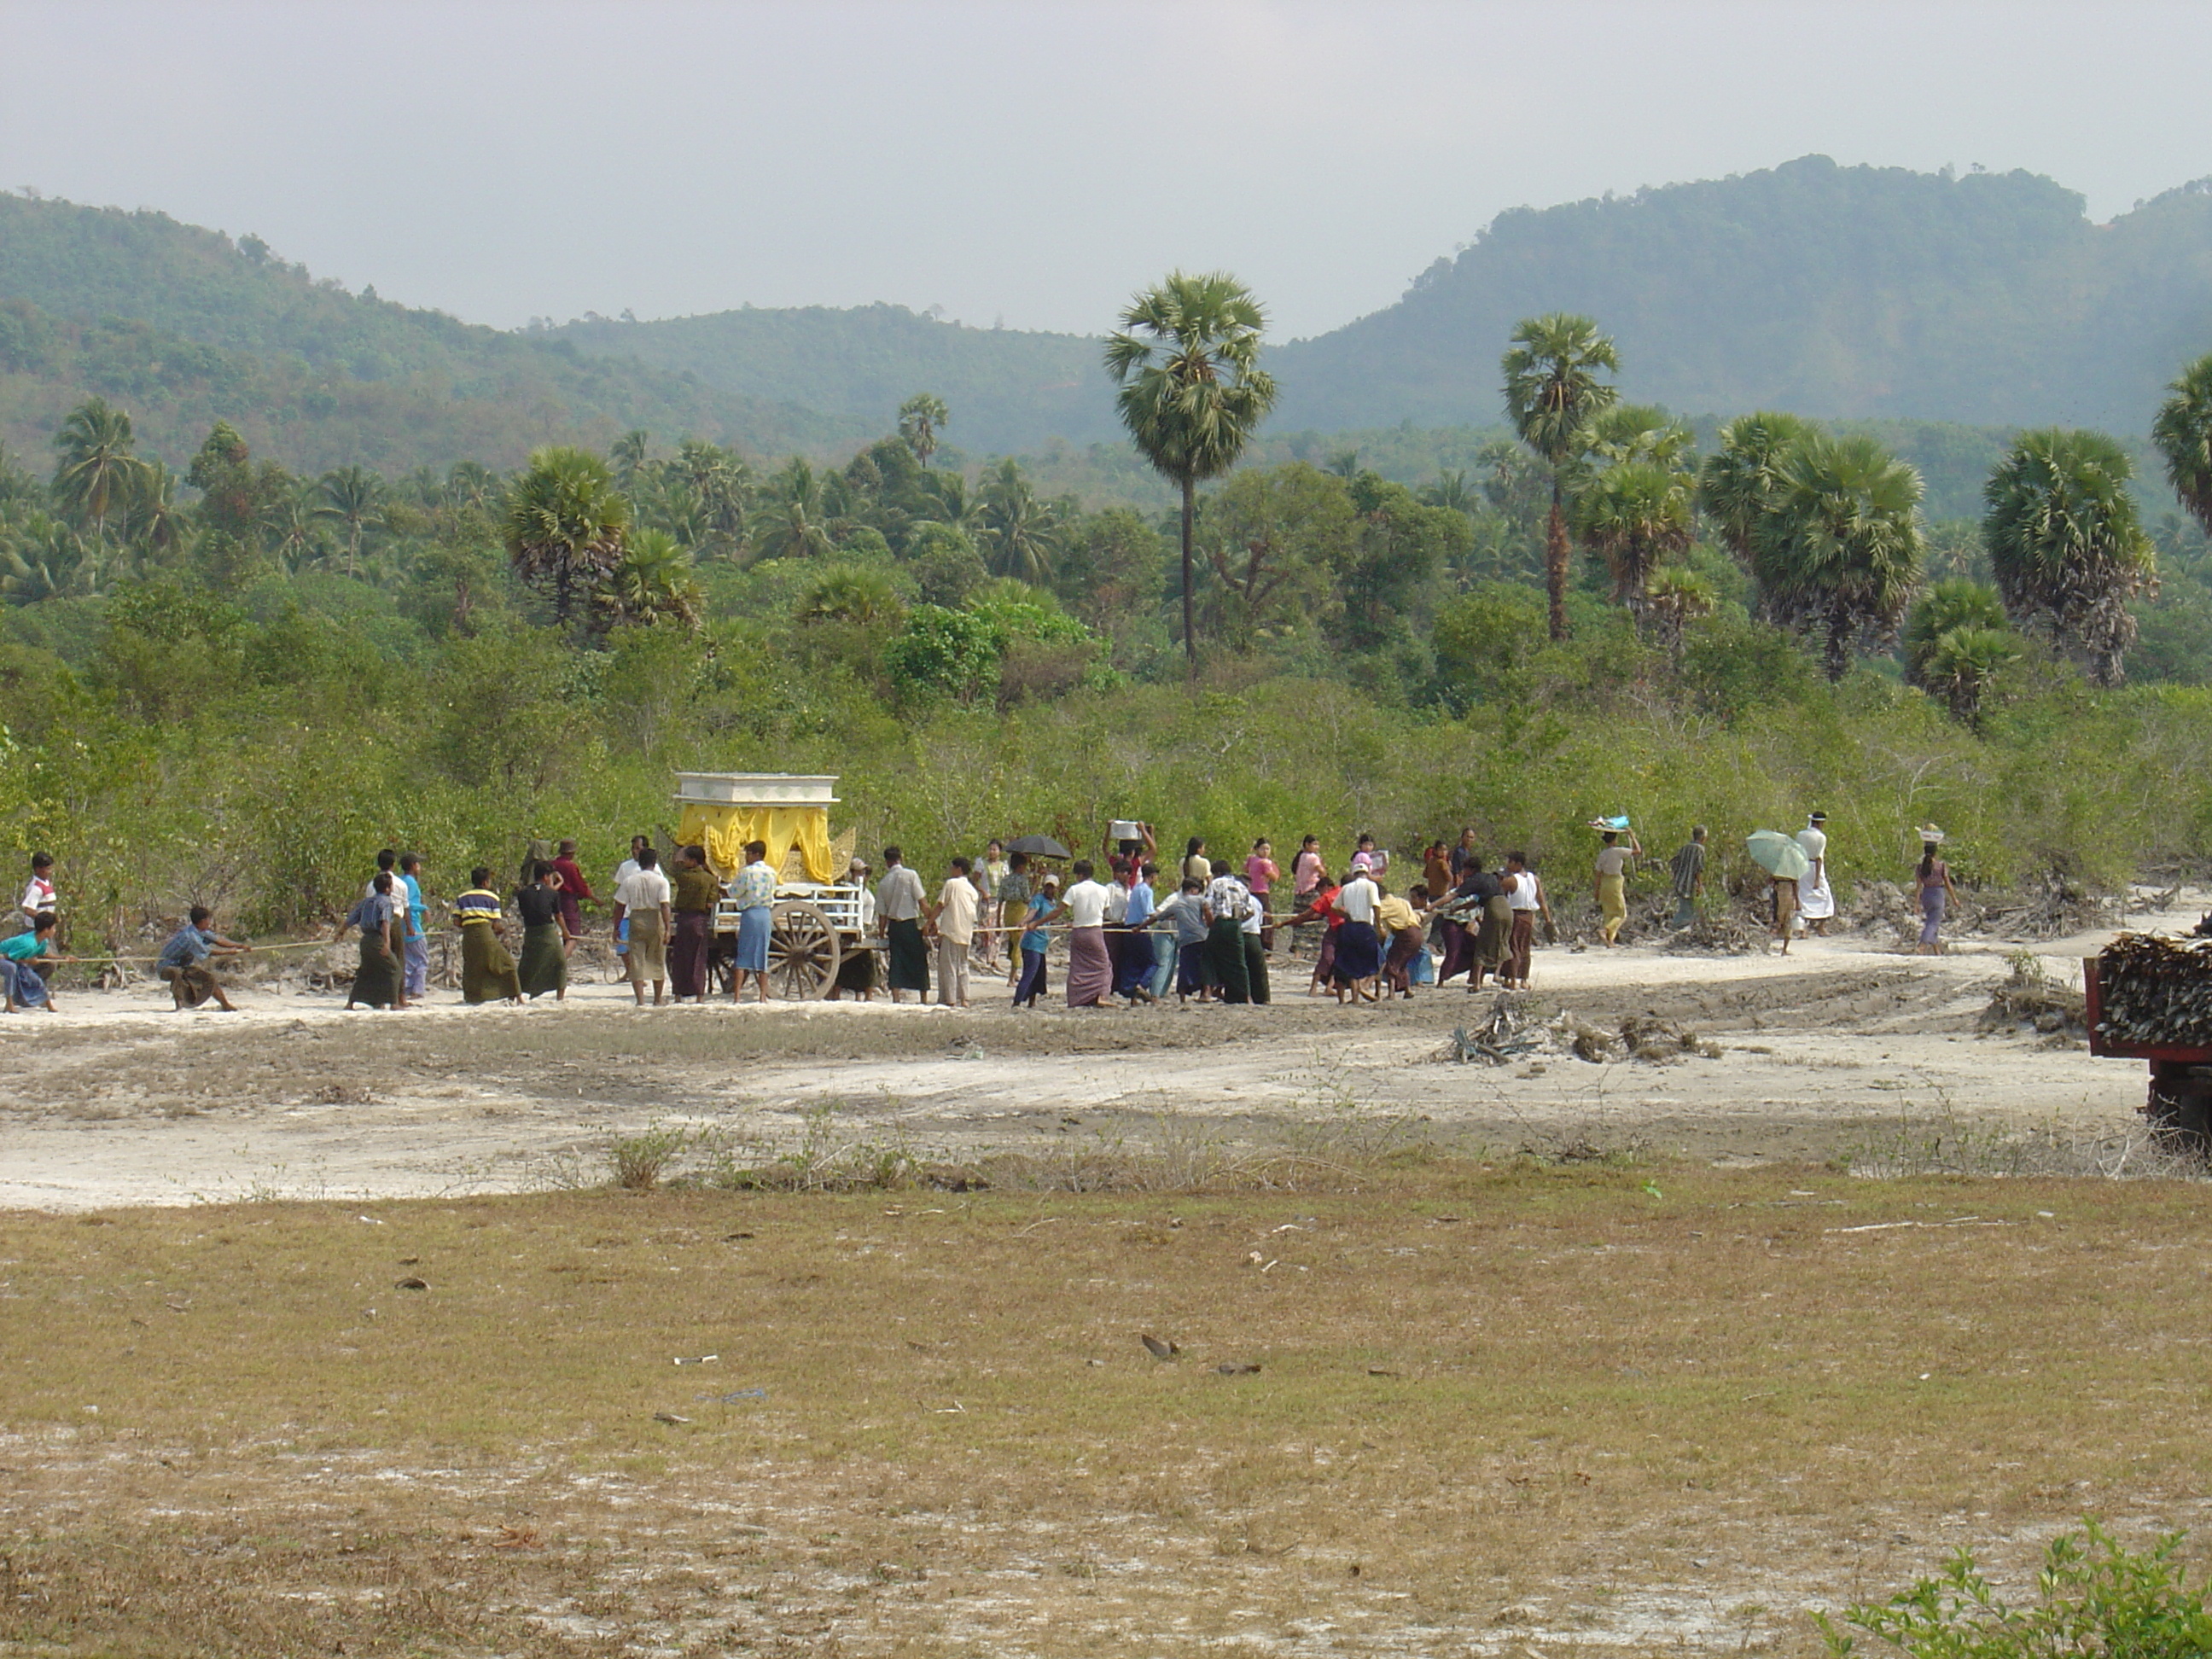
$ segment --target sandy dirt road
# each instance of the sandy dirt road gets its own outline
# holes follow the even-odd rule
[[[611,1138],[659,1121],[713,1127],[737,1139],[788,1142],[812,1113],[838,1136],[888,1140],[944,1158],[1088,1136],[1109,1144],[1173,1130],[1261,1142],[1294,1123],[1385,1113],[1425,1118],[1422,1131],[1469,1149],[1632,1145],[1718,1162],[1826,1158],[1895,1122],[1950,1112],[2090,1134],[2125,1133],[2142,1097],[2140,1068],[2091,1058],[2079,1043],[1976,1029],[2012,943],[1969,939],[1942,958],[1918,958],[1850,936],[1800,941],[1790,956],[1672,956],[1650,948],[1540,953],[1529,1013],[1565,1011],[1607,1030],[1634,1013],[1673,1020],[1720,1050],[1664,1064],[1547,1054],[1498,1067],[1443,1061],[1455,1030],[1490,1014],[1495,1000],[1448,988],[1395,1006],[1352,1008],[1309,996],[1279,962],[1272,1007],[1011,1012],[994,981],[970,1012],[877,1004],[635,1010],[620,985],[580,985],[566,1006],[465,1009],[449,990],[404,1013],[343,1012],[339,996],[282,983],[246,989],[239,1014],[172,1012],[160,987],[64,996],[61,1012],[0,1021],[0,1206],[70,1208],[265,1197],[407,1196],[525,1188],[591,1164]],[[2109,934],[2038,945],[2052,976],[2078,983],[2080,960]],[[2153,924],[2187,926],[2199,911],[2191,893]]]

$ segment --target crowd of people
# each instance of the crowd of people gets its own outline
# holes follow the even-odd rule
[[[857,856],[843,874],[856,947],[842,951],[831,995],[970,1006],[977,981],[1002,975],[1015,1008],[1034,1008],[1049,992],[1048,956],[1055,934],[1066,939],[1063,996],[1068,1007],[1179,1003],[1268,1004],[1281,965],[1304,963],[1306,994],[1353,1004],[1413,997],[1419,986],[1528,989],[1537,937],[1559,935],[1546,884],[1524,851],[1487,855],[1474,827],[1426,845],[1402,884],[1391,854],[1362,834],[1333,871],[1317,836],[1305,835],[1285,869],[1263,837],[1234,866],[1195,836],[1166,864],[1152,825],[1120,825],[1137,833],[1103,844],[1096,860],[988,844],[981,858],[952,857],[933,892],[896,845],[884,848],[881,878]],[[723,980],[732,1000],[768,1001],[778,872],[758,840],[725,880],[698,844],[677,848],[666,869],[651,836],[638,835],[612,878],[605,908],[625,977],[637,1005],[708,1000]],[[583,906],[599,902],[568,840],[527,863],[505,897],[479,865],[449,908],[465,1004],[567,998],[572,956],[587,932]],[[360,953],[345,1006],[403,1009],[427,994],[431,927],[422,857],[387,848],[331,940],[356,933]],[[55,1007],[49,969],[62,962],[53,858],[40,852],[0,949],[0,1002],[7,1012]],[[1784,951],[1801,931],[1824,932],[1835,914],[1824,813],[1816,811],[1770,864],[1771,927]],[[210,964],[252,948],[217,931],[208,907],[193,906],[155,961],[178,1009],[234,1006]],[[1627,880],[1645,854],[1626,818],[1599,819],[1590,890],[1599,945],[1617,946],[1627,921]],[[1938,951],[1945,909],[1954,892],[1938,828],[1920,826],[1924,854],[1913,873],[1924,951]],[[1675,931],[1695,925],[1707,883],[1710,834],[1698,825],[1666,865]]]

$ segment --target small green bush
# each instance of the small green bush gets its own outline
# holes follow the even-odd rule
[[[1923,1659],[2060,1659],[2061,1656],[2093,1655],[2112,1659],[2175,1659],[2212,1652],[2212,1612],[2205,1607],[2203,1586],[2191,1590],[2176,1555],[2184,1534],[2167,1534],[2142,1553],[2130,1553],[2094,1521],[2052,1541],[2038,1578],[2036,1604],[2017,1608],[2000,1601],[1967,1551],[1961,1550],[1946,1571],[1880,1605],[1853,1605],[1838,1619],[1815,1614],[1831,1656],[1860,1652],[1852,1628],[1873,1637],[1883,1649]]]

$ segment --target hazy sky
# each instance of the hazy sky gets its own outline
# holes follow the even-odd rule
[[[1845,162],[2043,172],[2083,192],[2099,219],[2212,169],[2203,80],[2212,58],[2212,4],[2023,4],[2022,0],[1450,4],[1401,0],[871,3],[98,3],[98,0],[0,0],[0,184],[257,234],[318,274],[501,326],[590,310],[652,317],[753,305],[903,303],[985,325],[1100,331],[1132,289],[1174,266],[1233,269],[1269,302],[1279,337],[1319,332],[1391,302],[1413,276],[1504,209],[1760,167],[1815,150]]]

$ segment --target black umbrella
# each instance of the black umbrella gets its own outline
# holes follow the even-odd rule
[[[1007,844],[1007,850],[1036,857],[1066,859],[1073,856],[1068,849],[1056,840],[1045,836],[1030,835],[1016,838]]]

